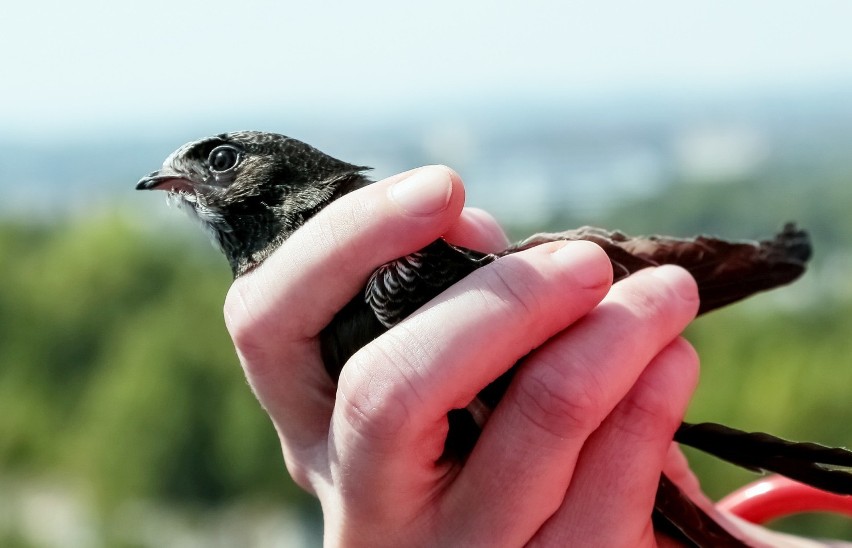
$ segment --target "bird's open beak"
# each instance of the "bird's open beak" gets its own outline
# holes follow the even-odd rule
[[[194,190],[195,184],[183,174],[169,169],[163,169],[155,171],[144,177],[137,183],[136,190],[165,190],[175,192],[183,190],[188,191]]]

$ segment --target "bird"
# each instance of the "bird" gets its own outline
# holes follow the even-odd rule
[[[363,290],[340,310],[319,336],[323,363],[331,379],[336,382],[345,363],[355,352],[470,273],[502,257],[543,243],[561,240],[589,240],[603,248],[612,263],[614,282],[644,268],[673,263],[688,270],[698,283],[700,315],[760,292],[790,283],[803,275],[813,250],[807,232],[788,222],[774,237],[760,241],[731,241],[709,236],[682,238],[663,236],[629,236],[621,232],[586,226],[561,232],[536,234],[497,253],[484,253],[455,245],[439,238],[422,249],[381,266],[371,276]],[[161,167],[138,180],[137,190],[163,190],[201,224],[227,259],[235,279],[259,266],[292,234],[333,200],[373,182],[366,173],[370,168],[339,160],[301,141],[275,133],[259,131],[236,131],[207,137],[184,144],[167,157]],[[828,491],[852,495],[852,451],[812,443],[788,441],[762,432],[745,432],[709,422],[696,424],[682,423],[673,439],[754,471],[779,473]],[[653,516],[656,525],[692,546],[747,546],[692,502],[662,474]],[[485,422],[511,382],[516,366],[482,390],[466,408],[453,410],[448,415],[449,429],[442,458],[463,461],[472,449]]]

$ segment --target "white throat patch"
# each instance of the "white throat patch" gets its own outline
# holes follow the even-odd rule
[[[222,251],[221,244],[218,237],[218,232],[231,232],[232,228],[226,221],[223,215],[211,209],[194,193],[183,191],[167,193],[167,204],[183,210],[192,218],[198,221],[202,228],[216,248]]]

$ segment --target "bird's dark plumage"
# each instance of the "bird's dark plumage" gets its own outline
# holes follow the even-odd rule
[[[807,234],[790,223],[772,239],[760,242],[733,242],[704,236],[686,239],[657,236],[635,237],[590,227],[550,234],[538,234],[497,254],[484,254],[437,240],[422,250],[384,265],[373,274],[362,294],[356,295],[321,334],[321,346],[325,367],[335,382],[350,355],[472,271],[511,253],[552,240],[590,240],[601,246],[611,259],[616,281],[645,267],[671,263],[685,267],[698,282],[702,313],[795,280],[804,272],[811,250]],[[186,144],[167,158],[161,169],[139,180],[138,189],[165,189],[200,220],[227,257],[235,278],[263,262],[286,238],[331,201],[370,182],[363,173],[367,168],[339,161],[302,142],[276,134],[246,131],[222,134]],[[852,473],[828,467],[852,467],[852,452],[809,444],[797,444],[759,433],[750,434],[709,423],[681,426],[675,439],[752,469],[773,471],[835,492],[852,493]],[[655,523],[669,527],[698,546],[737,546],[744,545],[695,506],[663,476],[655,512]],[[483,390],[469,409],[480,411],[456,410],[451,413],[445,457],[464,459],[475,443],[488,412],[502,396],[513,375],[514,368]]]
[[[161,168],[140,180],[136,189],[163,189],[171,192],[188,211],[198,217],[228,259],[234,275],[238,277],[263,261],[294,231],[329,202],[369,182],[361,173],[368,168],[349,164],[333,158],[300,141],[269,133],[247,131],[223,134],[186,144],[168,157]]]

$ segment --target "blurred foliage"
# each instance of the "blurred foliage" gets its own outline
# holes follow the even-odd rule
[[[765,431],[791,439],[814,441],[829,445],[852,446],[852,406],[848,395],[852,383],[852,340],[848,318],[852,318],[852,304],[848,301],[805,311],[765,310],[755,305],[719,311],[698,321],[687,331],[687,337],[698,350],[702,364],[701,381],[687,417],[691,422],[712,421],[747,430]],[[754,474],[730,465],[696,451],[686,450],[710,498],[718,499],[744,484],[758,479]],[[823,516],[785,521],[785,529],[809,535],[852,539],[852,521]]]
[[[154,499],[209,504],[247,495],[291,502],[300,496],[281,465],[281,454],[273,428],[248,389],[223,324],[221,306],[230,278],[221,257],[194,252],[183,242],[170,242],[167,234],[150,234],[116,216],[58,223],[53,226],[6,223],[0,226],[0,374],[0,475],[59,475],[78,479],[103,510],[129,499]]]
[[[305,504],[307,500],[286,476],[274,431],[246,385],[222,321],[221,304],[230,281],[224,259],[211,252],[119,216],[105,216],[86,219],[68,219],[51,224],[6,221],[0,225],[0,367],[0,476],[71,478],[85,488],[105,516],[123,502],[140,499],[208,506],[239,498],[257,498],[291,504]],[[852,445],[852,408],[847,394],[852,383],[852,341],[848,329],[852,300],[828,297],[790,307],[762,297],[697,321],[687,334],[702,355],[702,381],[688,417],[837,445]],[[843,214],[852,200],[852,185],[832,184],[804,188],[782,180],[767,193],[767,186],[748,181],[731,185],[681,185],[664,196],[635,201],[596,223],[635,232],[714,232],[729,236],[767,234],[782,221],[795,218],[814,231],[819,263],[838,250],[851,250],[852,220]],[[719,498],[755,476],[701,455],[690,454],[710,496]],[[850,521],[803,518],[787,522],[787,527],[812,534],[852,538]],[[563,218],[556,221],[564,228],[588,220]],[[850,285],[843,276],[836,283]],[[7,541],[27,545],[10,536]]]

